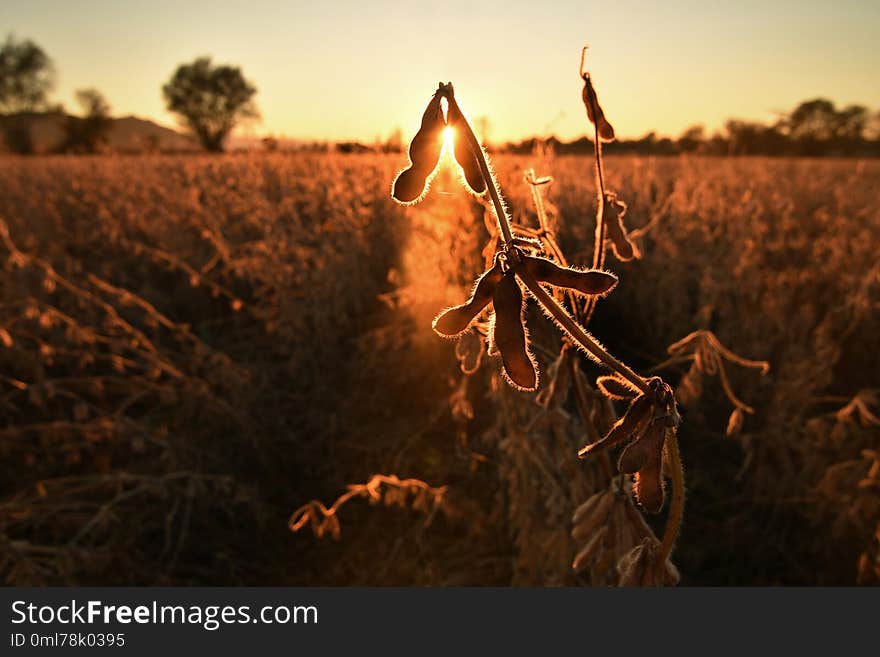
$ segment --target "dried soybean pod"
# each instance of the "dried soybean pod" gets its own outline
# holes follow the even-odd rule
[[[614,400],[629,400],[639,394],[638,389],[634,388],[631,383],[615,375],[604,375],[597,377],[596,387],[607,397]]]
[[[399,174],[393,183],[392,197],[400,203],[414,203],[424,194],[427,179],[436,167],[442,151],[444,120],[440,102],[442,97],[440,93],[435,93],[424,112],[420,128],[412,140],[409,150],[410,166]]]
[[[629,238],[627,231],[623,223],[623,219],[627,210],[626,204],[618,199],[613,192],[608,192],[605,197],[604,214],[606,218],[607,237],[611,242],[613,252],[620,261],[627,261],[641,256],[638,249]]]
[[[474,320],[493,298],[493,294],[503,275],[500,262],[496,259],[494,265],[479,278],[469,299],[466,303],[442,311],[434,320],[432,326],[434,331],[442,337],[453,338],[459,335],[468,328]]]
[[[627,448],[621,455],[619,463],[620,471],[626,473],[635,473],[633,488],[638,501],[647,511],[657,513],[662,507],[665,494],[661,471],[663,446],[665,439],[666,428],[662,422],[655,422],[649,427],[641,438]]]
[[[662,451],[665,438],[665,426],[662,421],[654,420],[638,439],[626,447],[621,454],[618,462],[620,473],[633,474],[655,461],[659,463],[662,457]]]
[[[454,135],[454,156],[463,171],[467,184],[475,194],[479,195],[486,191],[486,184],[476,156],[463,133],[463,129],[458,129]],[[449,99],[447,115],[449,124],[454,128],[464,123],[460,109],[454,99]]]
[[[615,493],[607,490],[602,493],[602,497],[590,513],[583,518],[573,529],[571,533],[572,538],[577,541],[581,541],[592,535],[600,525],[603,525],[611,510],[614,501]]]
[[[641,542],[642,538],[653,537],[653,533],[651,529],[645,521],[643,516],[635,507],[630,500],[627,500],[626,511],[632,530],[637,539],[637,542]]]
[[[577,525],[580,521],[590,514],[602,497],[605,491],[601,491],[594,494],[578,507],[573,515],[572,520],[573,525]]]
[[[674,586],[680,582],[680,575],[676,567],[667,558],[658,581],[658,556],[657,551],[660,543],[654,538],[646,538],[638,545],[622,557],[619,561],[617,567],[620,577],[618,585],[622,587]]]
[[[537,373],[532,355],[529,353],[523,320],[523,297],[518,283],[512,271],[508,271],[495,288],[493,296],[493,302],[495,313],[495,320],[492,327],[492,342],[502,356],[506,378],[515,387],[529,391],[534,390],[537,386]]]
[[[524,256],[523,260],[526,268],[537,280],[558,287],[567,288],[586,295],[603,295],[611,291],[617,285],[618,279],[613,273],[596,270],[582,270],[571,268],[564,268],[547,259],[538,257]]]
[[[605,437],[598,441],[582,448],[578,453],[579,458],[583,458],[591,454],[614,446],[623,441],[639,435],[651,417],[652,413],[652,405],[650,399],[645,395],[640,395],[631,402],[624,416],[615,423]]]
[[[608,527],[604,526],[596,532],[585,546],[576,556],[572,564],[574,570],[579,572],[585,568],[595,555],[602,544],[608,531]]]
[[[601,107],[598,101],[596,93],[589,75],[585,74],[581,77],[584,81],[584,88],[582,92],[582,97],[589,120],[596,126],[599,136],[602,141],[609,142],[614,141],[615,137],[614,129],[607,120]]]

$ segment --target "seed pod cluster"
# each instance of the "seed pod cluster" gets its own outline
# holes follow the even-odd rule
[[[447,114],[448,124],[456,130],[454,137],[454,157],[463,170],[466,183],[473,193],[479,195],[486,191],[486,184],[476,155],[464,135],[464,130],[468,130],[460,109],[455,99],[450,97]]]
[[[393,184],[392,197],[400,203],[416,203],[425,192],[428,178],[437,166],[442,150],[445,122],[441,106],[442,94],[438,91],[431,99],[423,115],[420,128],[410,144],[409,152],[410,166],[399,174]]]
[[[609,583],[615,581],[614,568],[621,558],[644,540],[654,536],[652,532],[626,495],[619,491],[605,490],[593,495],[576,510],[572,519],[573,528],[572,537],[579,547],[571,567],[578,572],[589,571],[594,583]]]
[[[618,468],[622,473],[634,475],[633,488],[636,499],[646,510],[657,513],[662,507],[665,495],[662,473],[663,453],[667,432],[673,430],[680,420],[671,388],[656,377],[649,381],[650,392],[640,394],[631,401],[626,412],[598,442],[583,447],[578,453],[581,458],[623,443],[628,443],[619,458]]]
[[[595,296],[607,294],[616,286],[618,278],[610,272],[561,267],[547,259],[524,254],[522,248],[514,246],[519,238],[515,238],[514,243],[504,252],[495,256],[492,267],[480,276],[469,299],[463,304],[446,309],[435,318],[432,325],[435,332],[446,339],[458,337],[471,326],[483,310],[492,302],[494,311],[490,324],[488,351],[490,355],[500,354],[503,360],[505,378],[514,387],[524,390],[533,390],[537,388],[538,377],[535,358],[530,352],[524,318],[524,298],[516,276],[521,267],[530,273],[537,281],[585,295]]]
[[[679,570],[668,560],[659,568],[658,555],[659,542],[654,538],[648,537],[622,557],[616,566],[620,576],[619,587],[641,587],[674,586],[678,584],[680,580]]]

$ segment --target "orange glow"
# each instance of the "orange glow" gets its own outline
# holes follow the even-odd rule
[[[445,154],[452,154],[454,147],[455,133],[454,129],[450,126],[446,126],[443,131],[443,148],[442,152]]]

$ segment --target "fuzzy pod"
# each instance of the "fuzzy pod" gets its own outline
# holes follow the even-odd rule
[[[565,403],[572,385],[571,370],[569,365],[570,351],[564,348],[557,358],[547,369],[545,378],[547,383],[538,394],[536,401],[541,406],[548,409],[559,408]]]
[[[597,128],[600,139],[605,142],[609,142],[614,141],[615,137],[614,129],[607,120],[597,98],[591,79],[588,75],[583,75],[584,87],[582,93],[582,97],[586,110],[588,118]]]
[[[596,555],[603,543],[608,531],[608,526],[603,526],[596,532],[592,536],[585,546],[575,557],[572,564],[573,571],[580,572],[586,569],[588,565]]]
[[[524,305],[522,292],[512,270],[504,276],[495,288],[493,296],[493,302],[495,313],[495,320],[492,327],[492,342],[500,353],[504,364],[504,372],[509,382],[519,389],[531,391],[537,387],[537,372],[533,358],[528,348],[523,316]]]
[[[590,497],[576,509],[572,517],[572,524],[575,525],[579,524],[584,518],[591,514],[591,513],[598,503],[603,497],[606,491],[601,491],[594,494]]]
[[[630,474],[635,473],[633,484],[633,490],[639,503],[649,512],[656,513],[662,508],[665,496],[664,485],[661,469],[666,431],[665,425],[661,422],[653,422],[639,439],[627,447],[620,456],[618,467],[621,472]]]
[[[626,506],[631,504],[625,495],[617,495],[611,514],[610,512],[608,522],[613,530],[613,543],[611,547],[611,552],[616,555],[620,555],[626,552],[640,542],[641,538],[637,536],[629,521]]]
[[[598,377],[596,381],[596,385],[603,395],[614,400],[630,400],[639,394],[639,390],[635,388],[627,381],[615,375],[604,375]]]
[[[626,447],[621,454],[618,463],[620,472],[627,474],[633,474],[655,461],[661,462],[666,428],[663,422],[655,420],[648,427],[639,438]]]
[[[600,440],[584,447],[577,453],[580,458],[584,458],[589,455],[614,446],[626,440],[639,436],[652,416],[652,404],[650,398],[644,394],[637,397],[632,401],[623,417],[617,420],[608,433]]]
[[[676,567],[667,559],[658,578],[657,567],[657,552],[659,544],[655,538],[646,538],[637,546],[621,557],[617,565],[617,570],[620,575],[619,586],[624,587],[674,586],[680,582],[680,575]]]
[[[479,195],[486,191],[486,185],[478,159],[464,135],[465,128],[465,120],[455,100],[451,99],[448,106],[447,115],[449,125],[458,130],[454,138],[454,157],[463,170],[465,180],[468,186],[475,194]]]
[[[609,293],[616,285],[619,279],[613,274],[608,272],[596,270],[583,270],[561,267],[547,259],[538,257],[524,256],[523,261],[526,270],[540,282],[547,283],[554,286],[573,290],[589,296],[603,295]]]
[[[615,499],[615,493],[609,490],[605,490],[601,495],[594,507],[585,515],[581,519],[573,528],[571,534],[572,538],[576,541],[582,541],[593,535],[599,527],[604,525],[607,518],[612,509]]]
[[[392,197],[400,203],[412,203],[418,200],[424,193],[428,178],[438,164],[442,150],[445,123],[440,103],[442,96],[437,92],[429,103],[422,117],[421,127],[412,140],[409,151],[410,166],[399,174],[393,183]]]
[[[486,271],[477,281],[471,296],[466,303],[444,310],[434,320],[432,326],[434,331],[442,337],[453,338],[465,331],[493,298],[493,294],[504,275],[499,261],[497,259],[492,268]]]
[[[619,261],[628,261],[641,256],[637,247],[630,239],[623,221],[627,208],[626,204],[618,200],[613,193],[607,193],[605,199],[603,213],[605,220],[607,236],[611,243],[612,250]]]

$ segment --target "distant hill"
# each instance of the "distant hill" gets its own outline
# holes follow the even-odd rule
[[[112,124],[107,136],[109,150],[121,152],[162,151],[199,151],[198,143],[191,137],[151,121],[133,116],[126,116],[112,119]],[[25,120],[30,124],[32,138],[37,152],[44,153],[51,152],[57,149],[64,139],[64,123],[69,116],[62,113],[28,113],[9,117],[0,117],[0,128],[6,122],[16,119]],[[0,138],[0,150],[8,150]]]

